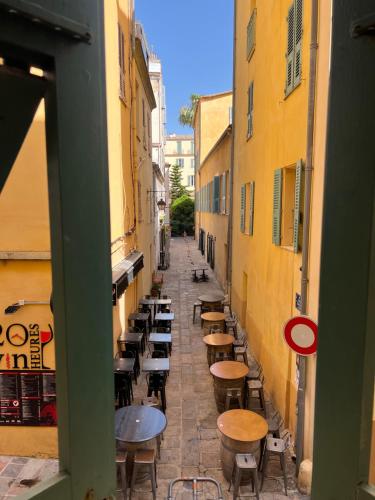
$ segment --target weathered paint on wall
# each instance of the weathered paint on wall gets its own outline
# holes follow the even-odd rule
[[[299,313],[295,306],[295,294],[300,292],[300,279],[301,253],[295,254],[290,247],[272,245],[273,178],[275,169],[296,165],[297,161],[305,158],[309,59],[310,15],[310,2],[305,1],[303,9],[302,74],[301,83],[286,98],[284,94],[286,72],[287,16],[291,0],[272,1],[258,0],[256,4],[256,32],[255,51],[248,62],[247,55],[247,27],[255,2],[237,2],[236,28],[237,32],[235,77],[236,82],[234,158],[232,296],[233,306],[247,332],[251,348],[263,367],[266,381],[265,387],[275,405],[284,417],[287,425],[294,434],[296,426],[296,357],[285,344],[282,334],[283,326],[287,319]],[[241,185],[255,181],[254,216],[253,236],[240,230],[240,201]],[[248,139],[248,87],[254,80],[253,135]],[[247,203],[245,213],[245,220],[247,225],[248,209]]]
[[[226,290],[227,280],[227,250],[229,199],[229,174],[231,155],[231,129],[227,129],[201,165],[197,176],[199,180],[199,188],[197,185],[197,198],[202,187],[213,181],[214,177],[226,175],[225,192],[225,209],[222,202],[223,185],[221,180],[220,189],[220,213],[214,213],[203,211],[200,207],[196,207],[196,220],[200,220],[196,228],[196,241],[199,237],[199,229],[203,229],[206,234],[214,235],[215,241],[215,265],[214,272],[223,290]]]

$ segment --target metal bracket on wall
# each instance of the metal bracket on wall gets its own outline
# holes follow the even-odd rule
[[[372,13],[357,20],[353,21],[350,32],[352,37],[355,38],[365,35],[375,35],[375,12]]]

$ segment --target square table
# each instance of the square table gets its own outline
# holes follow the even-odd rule
[[[145,372],[158,372],[162,371],[167,372],[170,370],[170,365],[169,358],[147,358],[143,360],[143,364],[142,371]]]
[[[174,313],[172,312],[170,313],[157,313],[155,316],[155,320],[158,321],[173,321],[174,319]]]
[[[150,313],[151,312],[134,312],[136,313],[131,313],[128,318],[129,321],[146,321],[149,319]]]
[[[119,373],[129,373],[133,371],[135,363],[135,358],[119,358],[114,360],[114,372]]]
[[[166,347],[167,347],[169,354],[171,353],[172,347],[172,335],[169,333],[161,333],[153,332],[152,334],[151,332],[149,339],[149,343],[156,344],[160,344]]]

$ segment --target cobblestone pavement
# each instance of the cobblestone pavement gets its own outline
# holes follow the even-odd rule
[[[161,456],[157,463],[158,500],[166,500],[169,481],[182,476],[206,476],[215,478],[221,483],[225,499],[232,498],[232,494],[227,492],[228,484],[222,474],[220,460],[220,437],[216,425],[218,414],[215,403],[212,379],[207,365],[206,350],[202,340],[202,335],[199,320],[194,325],[192,319],[193,305],[199,295],[220,289],[212,271],[208,272],[209,282],[192,283],[190,269],[192,264],[198,265],[204,262],[195,241],[189,238],[176,238],[171,241],[171,266],[164,274],[163,293],[171,296],[175,315],[173,326],[173,348],[170,373],[167,383],[167,416],[168,422],[161,448]],[[21,480],[43,480],[54,474],[58,468],[58,461],[32,458],[0,456],[0,500],[11,499],[27,490],[30,484],[22,486]],[[262,500],[280,500],[285,498],[279,466],[276,464],[268,470],[274,477],[265,480],[263,490],[260,496]],[[294,477],[294,464],[288,459],[288,495],[290,500],[307,499],[309,497],[299,495],[296,489]],[[152,499],[150,480],[136,485],[136,489],[132,496],[132,500],[147,500]],[[134,388],[135,404],[139,404],[146,395],[147,387],[145,377],[142,374]],[[192,494],[187,486],[174,490],[177,500],[187,500],[192,498]],[[215,491],[205,486],[200,497],[205,500],[216,498]],[[241,498],[250,498],[253,494],[250,487],[244,486],[241,490]],[[122,495],[118,493],[118,500],[122,499]]]

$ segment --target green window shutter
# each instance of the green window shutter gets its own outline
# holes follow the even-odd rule
[[[303,4],[303,0],[295,0],[295,27],[294,29],[295,33],[294,38],[295,42],[294,53],[294,80],[293,84],[294,88],[298,83],[299,84],[301,79],[302,49],[302,36]]]
[[[289,9],[287,19],[287,42],[286,65],[286,75],[285,94],[287,95],[293,90],[294,86],[294,54],[295,42],[294,38],[295,24],[295,17],[294,2]]]
[[[249,235],[253,235],[254,225],[254,200],[255,182],[250,182],[249,203]]]
[[[211,181],[210,184],[210,212],[213,213],[214,213],[215,205],[214,188],[214,181]]]
[[[247,59],[249,60],[251,57],[254,51],[255,47],[255,36],[256,14],[256,10],[254,9],[250,18],[247,28]]]
[[[241,232],[245,232],[245,217],[246,197],[246,185],[242,185],[241,188],[240,208],[240,228]]]
[[[221,208],[221,212],[224,213],[226,212],[226,173],[222,174],[221,193],[221,204],[222,202]]]
[[[302,177],[302,173],[303,169],[302,160],[298,160],[296,167],[295,190],[294,217],[293,226],[293,244],[294,252],[298,254],[299,248],[299,231],[301,215],[301,197]]]
[[[214,212],[216,213],[220,213],[220,176],[215,176],[214,179],[213,183],[214,191]]]
[[[273,212],[272,235],[272,242],[276,245],[280,245],[281,241],[281,211],[282,189],[282,169],[277,169],[274,173],[274,180],[273,203]]]
[[[248,101],[247,122],[247,137],[251,137],[253,134],[253,104],[254,104],[253,100],[254,82],[252,81],[249,86],[248,91]]]

